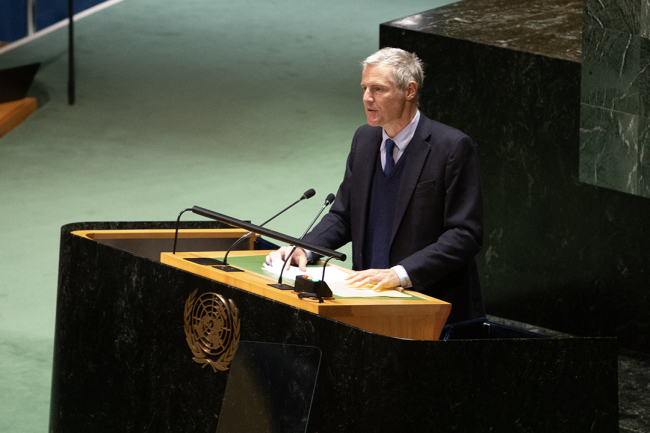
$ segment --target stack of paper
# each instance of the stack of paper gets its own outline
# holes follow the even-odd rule
[[[323,279],[323,267],[309,266],[306,271],[301,271],[297,266],[292,266],[282,273],[283,277],[288,279],[295,280],[298,275],[307,275],[313,279],[321,280],[325,281],[336,296],[345,297],[379,297],[410,298],[411,295],[395,290],[386,290],[376,291],[369,285],[357,288],[357,287],[346,284],[345,279],[349,274],[337,267],[333,266],[326,266],[325,278]],[[283,263],[281,262],[273,265],[263,264],[263,269],[276,275],[280,274]]]

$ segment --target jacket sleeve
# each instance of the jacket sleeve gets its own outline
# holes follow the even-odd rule
[[[454,286],[467,284],[462,281],[452,281],[457,277],[467,276],[467,272],[454,275],[455,271],[468,264],[480,251],[483,238],[483,210],[482,191],[477,154],[472,140],[463,134],[454,141],[446,155],[442,180],[442,189],[434,193],[444,194],[443,201],[431,199],[432,203],[443,203],[441,234],[431,243],[416,251],[399,262],[406,270],[416,290],[424,291],[434,286],[450,288]],[[427,224],[427,220],[420,223]]]

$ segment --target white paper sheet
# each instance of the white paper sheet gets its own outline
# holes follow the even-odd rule
[[[314,266],[307,267],[307,271],[301,271],[297,266],[291,266],[290,269],[286,270],[282,273],[283,278],[295,280],[298,275],[307,275],[313,279],[321,280],[323,276],[323,268]],[[331,266],[327,266],[324,280],[328,282],[343,282],[345,278],[348,274],[336,267]],[[265,263],[263,265],[263,269],[274,274],[279,276],[282,269],[282,262],[278,263],[274,263],[272,266]]]
[[[408,298],[412,297],[411,295],[394,290],[387,290],[377,291],[367,288],[358,288],[348,285],[345,283],[328,283],[328,285],[334,294],[341,297],[380,297],[403,298]]]
[[[334,266],[326,266],[325,280],[334,294],[341,297],[377,297],[410,298],[411,295],[394,290],[373,291],[371,286],[367,286],[359,288],[348,285],[344,280],[349,274]],[[301,271],[297,266],[292,266],[287,270],[282,273],[283,279],[295,280],[298,275],[307,275],[314,279],[321,280],[323,273],[323,268],[320,266],[311,266],[307,267],[307,271]],[[262,269],[279,276],[283,265],[281,262],[277,264],[271,265],[264,263]]]

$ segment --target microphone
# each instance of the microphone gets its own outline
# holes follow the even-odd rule
[[[280,273],[278,283],[276,284],[269,284],[269,286],[283,290],[290,290],[294,288],[282,283],[282,275],[285,268],[286,264],[291,258],[292,254],[296,251],[297,246],[294,246],[290,253],[284,262]],[[314,219],[300,238],[300,240],[309,232],[316,221],[320,216],[326,207],[333,203],[335,199],[335,195],[331,193],[327,196],[322,207]]]
[[[254,232],[250,232],[245,235],[241,237],[230,246],[225,255],[223,261],[222,265],[218,266],[214,266],[218,269],[228,272],[242,272],[242,270],[232,267],[227,264],[227,259],[228,255],[234,247],[249,237]],[[301,198],[297,200],[287,207],[260,225],[262,227],[295,205],[301,201],[313,197],[316,193],[314,189],[310,189],[305,191]]]
[[[307,229],[299,239],[301,239],[307,234],[321,214],[326,207],[334,202],[335,198],[334,194],[330,193],[326,198],[324,204],[314,220],[312,222]]]

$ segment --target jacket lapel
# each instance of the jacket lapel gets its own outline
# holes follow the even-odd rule
[[[430,135],[429,129],[425,126],[428,120],[421,112],[421,115],[417,129],[407,148],[407,157],[402,180],[398,195],[392,228],[391,239],[391,246],[395,237],[418,181],[431,147],[429,143]]]

